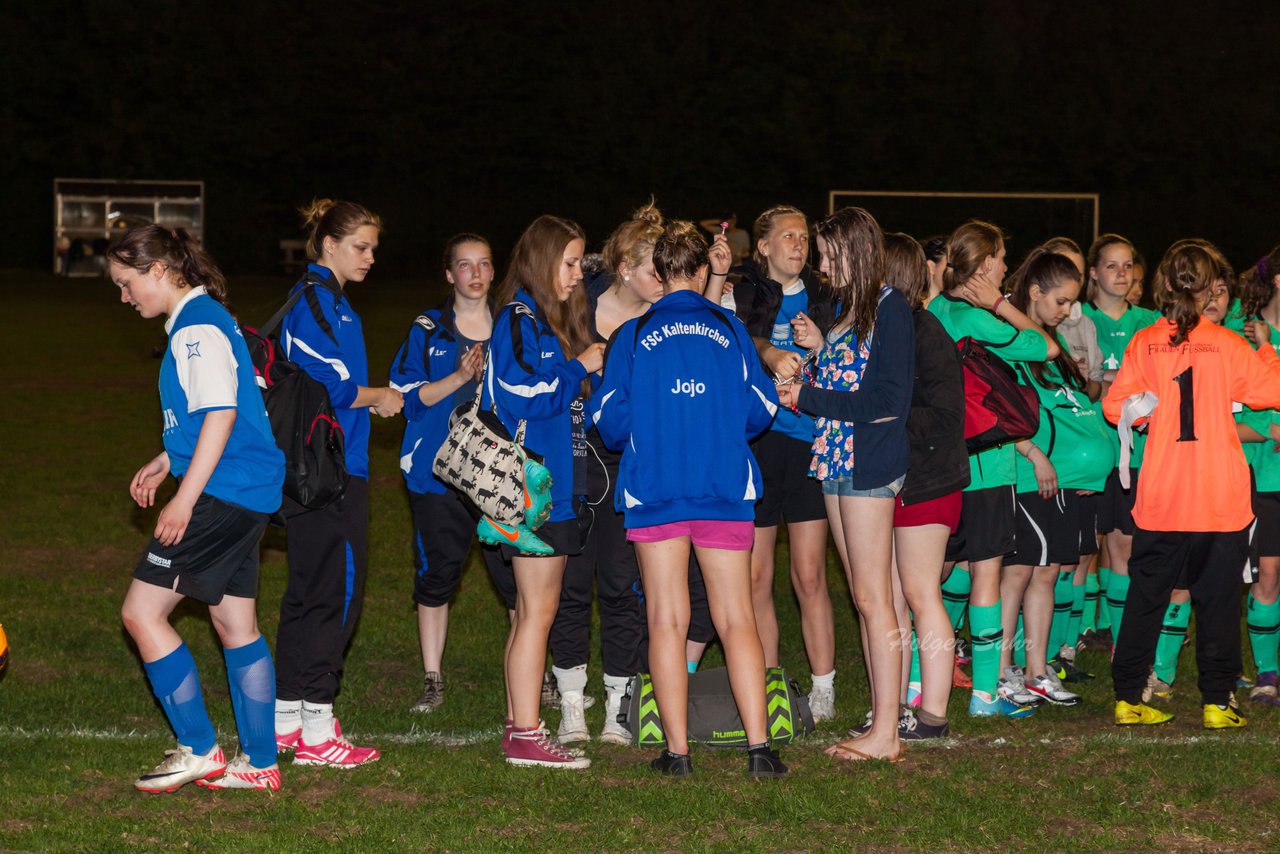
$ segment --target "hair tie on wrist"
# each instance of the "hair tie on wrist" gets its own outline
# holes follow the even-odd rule
[[[721,276],[726,277],[729,275],[729,271],[721,272],[712,271],[710,274],[712,276]]]
[[[992,313],[994,314],[998,313],[998,309],[1001,304],[1006,301],[1006,297],[1004,294],[1000,294],[997,299],[994,303],[991,309]]]

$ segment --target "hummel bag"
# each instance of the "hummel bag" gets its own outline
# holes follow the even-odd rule
[[[727,669],[720,667],[696,672],[688,676],[688,740],[713,748],[745,748],[749,744],[731,690]],[[784,745],[815,730],[807,699],[794,679],[788,678],[781,667],[766,669],[767,720],[770,742],[774,745]],[[632,677],[622,701],[618,721],[630,731],[635,744],[644,747],[662,747],[666,741],[649,673]]]

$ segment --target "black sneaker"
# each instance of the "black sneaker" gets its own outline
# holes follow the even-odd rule
[[[1049,666],[1054,670],[1060,680],[1065,683],[1076,683],[1088,681],[1095,678],[1094,674],[1085,671],[1077,667],[1074,662],[1060,656],[1049,662]]]
[[[650,763],[650,767],[657,772],[675,777],[687,776],[692,773],[691,758],[689,754],[677,754],[665,749],[661,754]]]
[[[902,741],[917,740],[926,740],[946,737],[949,732],[948,725],[945,721],[939,725],[931,725],[922,721],[913,713],[908,713],[899,718],[898,736]]]
[[[784,776],[789,773],[787,766],[782,762],[777,752],[767,747],[762,747],[753,750],[749,750],[747,756],[747,772],[749,777],[756,778],[775,778]]]

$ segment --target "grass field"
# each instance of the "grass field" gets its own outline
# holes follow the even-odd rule
[[[1118,731],[1110,722],[1110,683],[1102,657],[1083,657],[1100,678],[1085,686],[1083,708],[1046,710],[1024,722],[970,720],[960,691],[951,704],[952,740],[909,750],[903,764],[837,764],[821,752],[868,708],[846,585],[833,552],[828,573],[837,606],[839,719],[783,753],[794,772],[787,780],[756,783],[744,778],[740,754],[700,752],[695,777],[681,782],[654,778],[641,751],[592,744],[593,767],[583,774],[506,767],[498,745],[503,709],[500,657],[507,619],[478,562],[468,568],[452,615],[445,706],[429,718],[408,714],[421,680],[412,603],[408,510],[396,463],[400,429],[395,421],[374,424],[370,568],[365,609],[338,709],[349,734],[383,749],[383,761],[351,772],[287,766],[281,793],[211,792],[190,786],[171,796],[143,796],[130,787],[135,775],[157,763],[173,739],[118,619],[119,604],[155,516],[128,501],[127,480],[160,447],[154,347],[164,339],[160,321],[141,322],[106,281],[0,272],[6,306],[0,325],[6,415],[0,420],[2,553],[0,616],[12,642],[11,661],[0,682],[0,851],[82,851],[539,850],[836,850],[959,851],[1006,846],[1044,850],[1279,850],[1280,709],[1251,709],[1248,730],[1214,735],[1200,730],[1192,657],[1186,654],[1172,724],[1153,732]],[[365,320],[375,381],[385,381],[385,366],[415,313],[435,302],[425,289],[376,279],[352,294]],[[209,709],[229,753],[236,740],[222,660],[206,614],[190,606],[175,619],[200,665]],[[264,546],[260,615],[263,632],[273,641],[285,572],[282,535],[272,531]],[[777,593],[786,667],[808,685],[795,605],[780,549]],[[244,322],[261,322],[276,306],[289,283],[264,279],[232,282],[232,299]],[[592,692],[600,695],[598,659],[592,663]],[[600,705],[587,714],[594,731],[600,726]]]

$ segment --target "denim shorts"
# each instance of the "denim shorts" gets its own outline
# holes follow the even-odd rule
[[[852,475],[847,475],[822,481],[822,491],[824,495],[834,495],[842,497],[895,498],[901,490],[905,480],[905,474],[887,485],[870,489],[860,490],[853,487]]]

